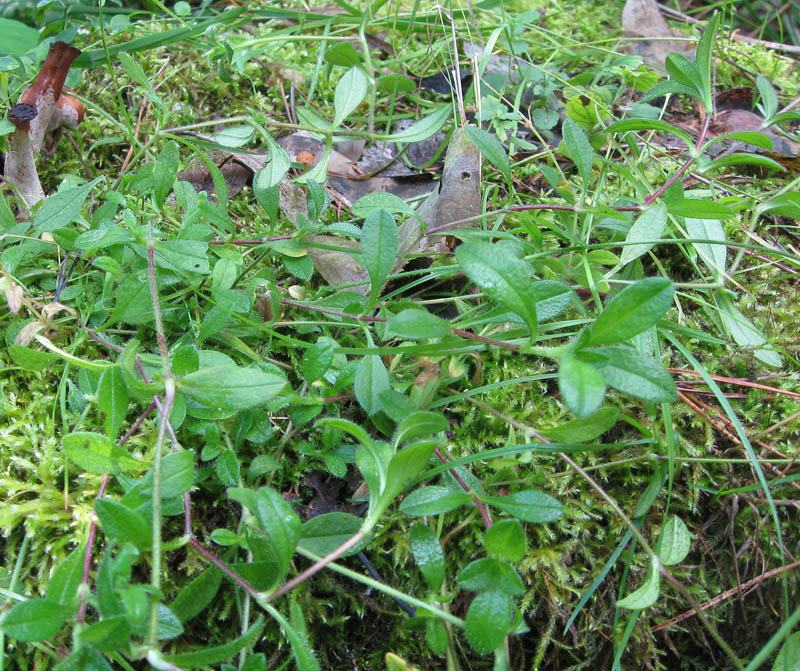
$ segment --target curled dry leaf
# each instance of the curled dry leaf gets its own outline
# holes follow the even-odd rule
[[[22,306],[24,293],[22,287],[17,284],[12,282],[10,287],[5,290],[5,294],[7,303],[10,313],[15,315],[18,314]]]
[[[676,39],[665,38],[686,38],[683,34],[671,28],[663,17],[658,7],[656,0],[627,0],[623,10],[622,19],[622,26],[625,36],[639,38],[643,37],[652,39],[635,39],[625,45],[625,51],[640,56],[648,66],[661,71],[665,71],[665,62],[667,55],[674,52],[681,53],[691,59],[694,54],[694,49],[689,43]]]
[[[43,322],[38,320],[30,322],[23,327],[14,339],[14,344],[25,346],[27,347],[31,342],[36,334],[46,329],[47,325]]]
[[[459,128],[454,132],[447,150],[442,177],[438,186],[421,205],[418,211],[419,217],[410,217],[398,227],[399,240],[398,257],[391,272],[399,272],[406,264],[410,255],[439,253],[438,238],[424,236],[420,218],[424,222],[426,231],[450,230],[459,227],[475,225],[476,221],[466,221],[481,214],[481,155],[469,139],[464,128]],[[358,251],[360,246],[355,242],[329,236],[310,236],[308,252],[314,261],[315,267],[331,286],[354,285],[353,290],[365,294],[369,291],[369,274],[351,253],[322,247],[346,247]]]

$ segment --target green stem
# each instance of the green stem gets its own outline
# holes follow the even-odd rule
[[[418,608],[426,611],[462,629],[465,629],[465,622],[461,619],[424,601],[408,595],[385,584],[339,565],[331,561],[326,566],[332,570],[371,587],[388,595],[399,599]],[[318,563],[322,558],[317,555],[298,546],[294,551]]]
[[[25,534],[20,545],[12,576],[8,588],[9,594],[5,601],[6,606],[11,602],[12,598],[11,594],[15,592],[28,546],[30,542],[30,536]],[[0,671],[4,671],[5,649],[4,632],[0,629]]]
[[[160,492],[161,472],[161,458],[165,442],[167,426],[175,395],[175,381],[172,375],[160,309],[155,271],[152,223],[148,243],[148,277],[157,338],[161,355],[165,388],[165,396],[160,418],[152,470],[153,475],[152,492],[152,553],[151,582],[153,593],[151,597],[150,616],[147,642],[151,650],[156,650],[158,641],[158,619],[160,582],[161,544],[161,496]]]

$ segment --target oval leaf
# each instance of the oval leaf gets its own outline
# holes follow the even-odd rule
[[[674,293],[674,286],[670,280],[663,278],[646,278],[627,287],[609,302],[592,327],[589,341],[590,345],[622,342],[644,331],[659,320],[670,306]]]
[[[651,249],[661,237],[667,222],[667,213],[665,205],[659,203],[652,206],[641,213],[628,232],[625,240],[626,244],[623,248],[619,263],[623,266],[641,256]]]
[[[410,535],[410,543],[413,556],[416,563],[427,583],[430,590],[434,592],[438,591],[444,582],[445,572],[445,556],[439,539],[434,531],[429,527],[423,524],[417,523],[412,527]]]
[[[218,366],[198,370],[179,379],[179,387],[186,396],[203,405],[223,411],[234,411],[262,405],[279,393],[285,385],[285,380],[280,376],[262,371],[256,368],[242,368],[235,366]]]
[[[504,497],[482,496],[480,497],[483,502],[498,508],[523,521],[534,523],[552,522],[560,518],[563,513],[563,505],[554,498],[537,490],[524,490]]]
[[[110,439],[103,435],[89,432],[75,432],[64,437],[63,446],[68,458],[80,468],[87,472],[101,475],[108,474],[115,475],[142,467],[142,462],[130,456],[127,452]]]
[[[63,624],[69,612],[67,608],[46,599],[30,599],[16,604],[8,611],[0,622],[0,628],[6,635],[21,641],[41,641],[51,637],[57,633]]]
[[[674,514],[665,524],[661,533],[661,543],[659,555],[662,564],[669,566],[682,562],[687,556],[691,546],[691,537],[687,527],[683,520]]]
[[[507,152],[497,138],[481,128],[474,126],[465,126],[465,131],[469,139],[478,149],[482,155],[494,165],[501,173],[508,184],[511,184],[511,171],[509,159]]]
[[[599,369],[607,384],[623,392],[654,403],[673,402],[678,398],[675,384],[669,372],[656,360],[629,346],[619,345],[602,347],[595,349],[607,358],[607,362]]]
[[[657,557],[652,557],[650,570],[644,583],[641,587],[617,602],[617,607],[629,609],[640,609],[647,608],[653,605],[658,598],[660,590],[660,584],[659,561]]]
[[[561,359],[558,374],[559,390],[564,401],[572,412],[579,417],[586,417],[596,411],[602,403],[605,395],[605,382],[603,377],[593,365],[579,360],[575,356],[569,355]]]
[[[489,243],[477,242],[462,244],[456,251],[456,257],[464,273],[491,298],[517,314],[524,320],[531,332],[531,342],[535,339],[537,331],[536,299],[531,289],[531,281],[532,269],[527,262],[511,254],[506,250]]]
[[[407,496],[399,506],[400,511],[413,516],[424,516],[444,513],[471,502],[472,498],[468,493],[455,492],[445,487],[437,486],[419,488]]]
[[[334,104],[335,116],[332,124],[332,128],[338,127],[344,120],[348,116],[355,110],[365,97],[368,86],[368,81],[366,76],[359,67],[353,66],[341,78],[336,87],[334,95]]]
[[[511,625],[511,615],[512,605],[508,596],[496,590],[489,590],[477,594],[470,605],[465,622],[467,640],[475,651],[480,654],[489,654],[501,645]]]

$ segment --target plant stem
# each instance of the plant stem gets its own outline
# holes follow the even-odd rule
[[[155,272],[153,234],[151,223],[148,245],[148,277],[157,337],[162,361],[162,368],[165,387],[164,402],[161,408],[159,426],[152,467],[153,480],[152,489],[152,552],[151,583],[153,591],[151,598],[150,617],[147,641],[152,651],[157,648],[158,638],[158,626],[161,550],[161,460],[169,419],[175,396],[175,381],[172,375],[160,309],[158,291]]]
[[[267,603],[285,594],[330,564],[360,542],[369,530],[363,527],[359,531],[337,548],[324,557],[317,557],[316,561],[313,565],[284,584],[269,595],[260,597],[259,603]],[[295,550],[302,553],[299,547]]]
[[[426,602],[406,594],[383,583],[346,568],[331,561],[326,566],[332,570],[403,601],[420,609],[424,610],[462,629],[466,628],[463,620]],[[323,559],[317,555],[298,546],[296,552],[314,561],[318,562]]]

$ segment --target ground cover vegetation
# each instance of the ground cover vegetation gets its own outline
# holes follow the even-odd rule
[[[0,23],[0,123],[6,178],[0,195],[2,330],[0,669],[484,669],[798,669],[798,364],[798,89],[788,9],[723,3],[679,27],[692,51],[673,54],[655,71],[620,36],[621,3],[479,2],[454,6],[408,1],[344,2],[314,8],[300,3],[75,3],[10,3]],[[749,42],[732,37],[733,27],[765,17]]]

